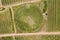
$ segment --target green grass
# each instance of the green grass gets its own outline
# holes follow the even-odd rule
[[[34,35],[36,36],[33,35],[31,36],[14,36],[16,38],[11,37],[13,36],[10,37],[0,37],[0,40],[15,40],[13,39],[18,40],[60,40],[60,35]]]
[[[48,31],[50,32],[54,31],[52,32],[59,32],[60,30],[60,0],[48,0]]]
[[[15,39],[18,40],[41,40],[40,36],[16,36]]]
[[[44,35],[40,36],[39,34],[39,36],[35,35],[36,36],[16,36],[15,39],[18,40],[60,40],[60,36],[56,35],[51,35],[47,36],[49,35]]]
[[[31,4],[29,3],[29,4],[23,4],[24,5],[16,6],[16,7],[13,7],[13,10],[14,10],[14,20],[15,20],[16,28],[17,29],[17,32],[35,32],[41,29],[41,23],[42,23],[42,19],[44,19],[42,18],[42,14],[41,13],[39,4],[36,5],[36,4],[32,3]],[[29,5],[29,6],[26,5]],[[30,7],[29,6],[30,6]]]
[[[56,15],[57,17],[56,13],[57,15],[56,10],[56,1],[54,0],[48,0],[48,31],[52,32],[53,31],[58,31],[58,29],[59,27],[55,25],[57,24],[56,21]]]
[[[11,18],[10,13],[7,9],[5,12],[1,12],[0,15],[0,34],[8,33],[12,33],[13,32],[12,28],[12,24],[11,20],[12,22]]]
[[[60,36],[56,35],[50,35],[48,36],[43,36],[42,35],[41,40],[60,40]]]
[[[13,40],[13,37],[1,37],[0,40]]]
[[[55,1],[57,2],[56,5],[57,5],[56,8],[56,12],[57,24],[57,30],[60,31],[60,0]]]

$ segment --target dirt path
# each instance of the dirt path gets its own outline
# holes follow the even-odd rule
[[[40,32],[38,33],[19,33],[15,34],[17,33],[7,34],[0,34],[0,37],[4,37],[15,36],[26,36],[37,35],[60,35],[60,32]]]
[[[43,20],[42,27],[40,32],[46,32],[47,30],[47,23],[46,22],[48,21]]]
[[[42,1],[40,0],[32,0],[34,1],[29,1],[18,3],[13,4],[4,6],[5,7],[16,6],[27,3],[32,3]]]
[[[47,30],[47,15],[46,17],[45,13],[43,13],[43,20],[42,25],[41,32],[46,32]]]

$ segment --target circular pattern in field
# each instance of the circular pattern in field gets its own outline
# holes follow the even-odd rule
[[[18,32],[36,32],[40,30],[41,28],[42,19],[43,19],[41,11],[40,12],[40,7],[35,5],[36,4],[32,4],[28,5],[31,6],[27,8],[27,7],[26,3],[25,5],[21,5],[17,7],[13,10],[15,10],[14,17],[16,18],[14,18],[16,26]]]

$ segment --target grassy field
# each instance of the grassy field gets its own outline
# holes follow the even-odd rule
[[[41,29],[42,18],[43,20],[42,15],[40,10],[40,6],[39,5],[41,4],[37,3],[39,4],[30,3],[28,4],[24,4],[19,6],[13,7],[14,13],[14,18],[16,26],[17,32],[35,32],[39,30],[40,29]]]
[[[57,13],[56,12],[56,0],[48,0],[48,31],[52,32],[53,31],[60,31],[58,30],[59,28],[57,25],[57,20],[56,16],[59,16],[55,14],[59,14]],[[57,5],[57,7],[58,7],[58,6]]]
[[[16,36],[15,39],[17,40],[21,39],[22,40],[41,40],[41,37],[40,39],[41,36]]]
[[[59,32],[60,30],[60,7],[59,3],[60,5],[60,0],[48,0],[48,31],[50,32],[54,31],[52,32]]]
[[[16,3],[21,2],[30,1],[32,0],[1,0],[3,5],[15,4]]]
[[[15,36],[15,38],[11,37],[4,37],[0,38],[0,40],[15,40],[13,39],[18,40],[60,40],[60,36],[56,35],[41,35],[43,36],[39,35],[32,36],[34,35],[30,36]]]
[[[0,39],[1,40],[13,40],[13,37],[3,37],[1,38]]]
[[[60,31],[60,0],[55,1],[57,2],[56,5],[57,5],[56,8],[56,13],[57,17],[56,15],[57,21],[57,30]]]
[[[9,10],[7,9],[6,11],[2,12],[0,12],[0,34],[7,33],[12,33],[13,32],[12,27],[13,29],[12,25],[12,22]]]
[[[38,35],[40,36],[35,35],[37,36],[19,36],[21,37],[17,36],[16,39],[17,40],[21,39],[22,40],[60,40],[60,36],[55,35],[51,35],[47,36],[49,35],[42,36]]]

